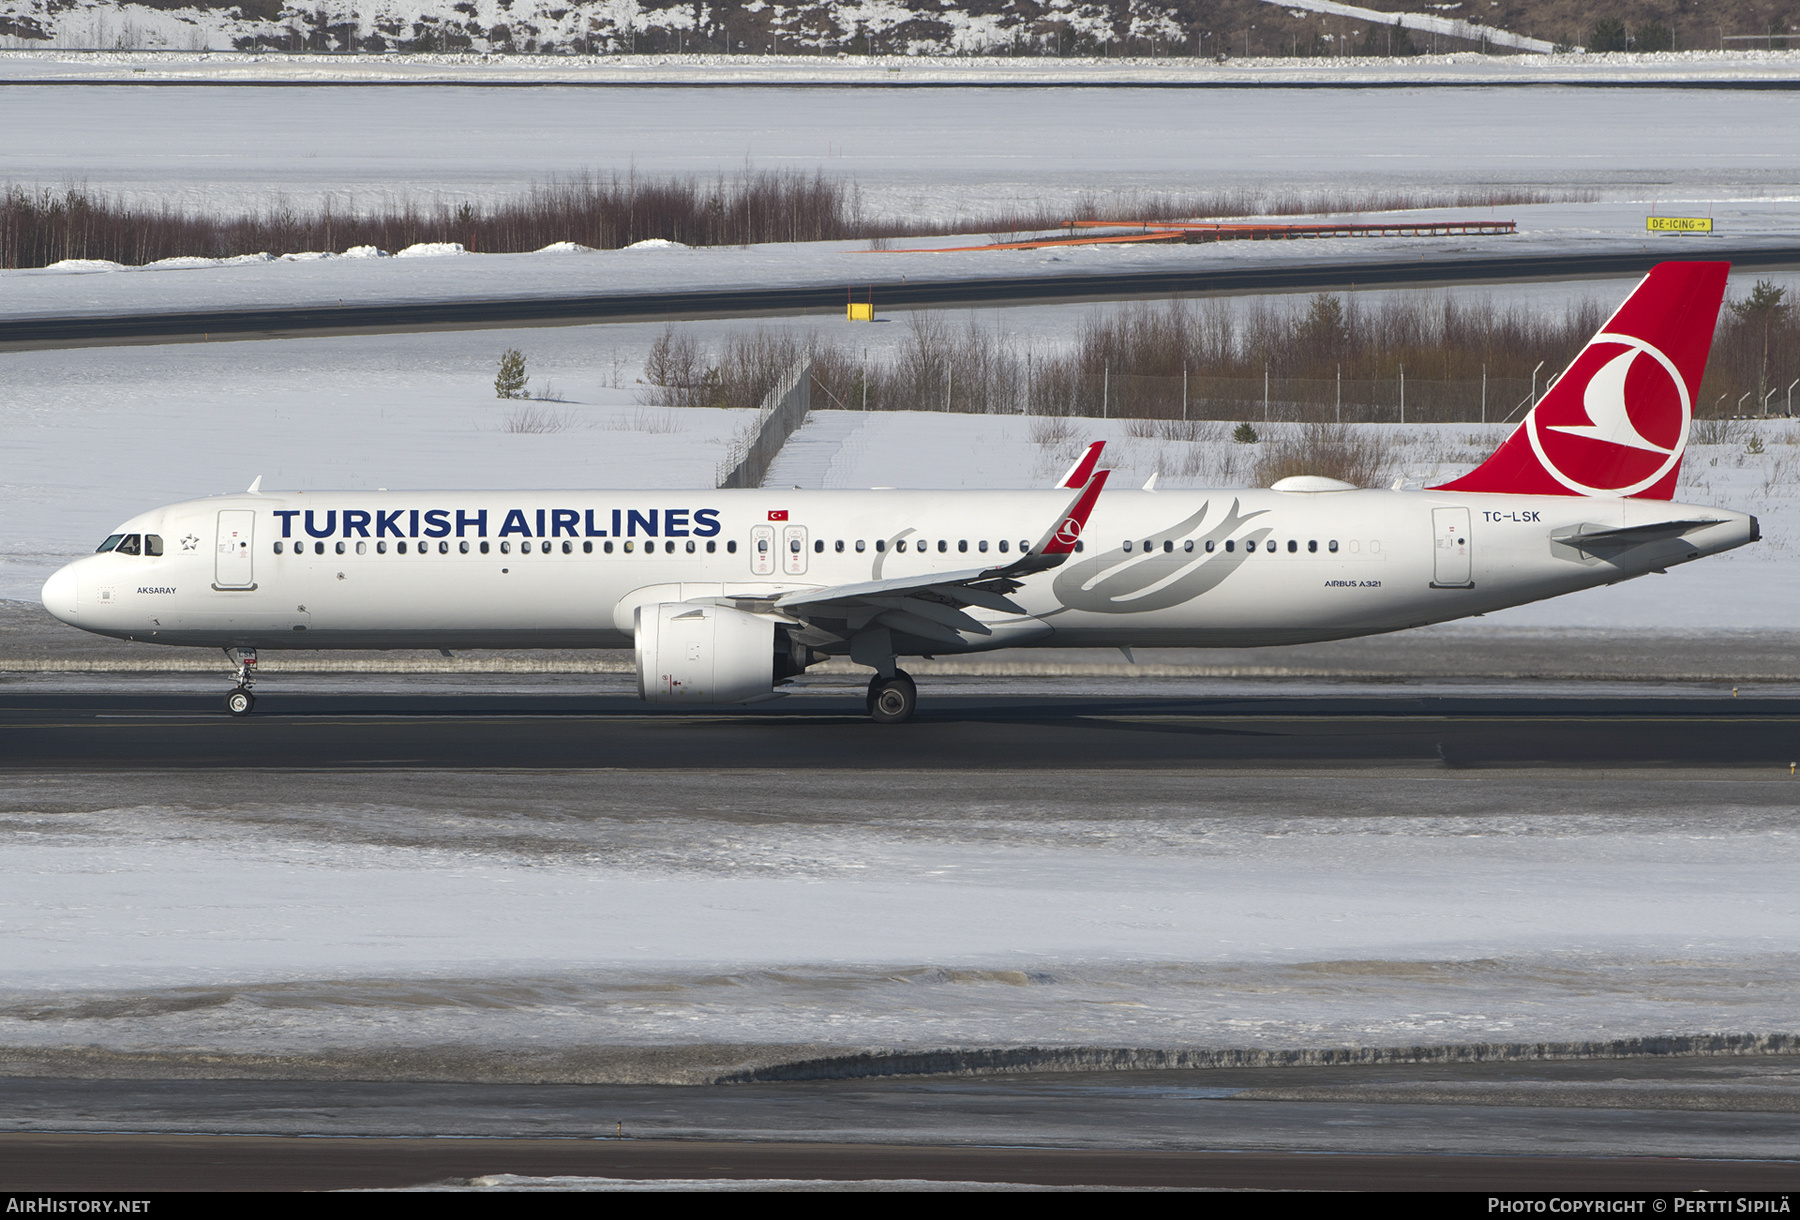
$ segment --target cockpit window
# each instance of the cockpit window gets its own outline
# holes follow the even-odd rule
[[[96,549],[96,553],[101,553],[112,551],[123,539],[125,535],[119,534],[115,534],[107,537]]]
[[[144,538],[144,555],[149,556],[161,556],[163,552],[163,541],[160,535],[146,534]]]
[[[136,555],[140,554],[140,535],[132,534],[124,537],[114,549],[118,553]]]

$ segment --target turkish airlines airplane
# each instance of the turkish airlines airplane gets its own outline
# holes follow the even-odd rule
[[[1425,491],[1367,490],[1322,477],[1287,478],[1268,490],[1110,490],[1094,444],[1058,489],[1040,491],[260,492],[185,501],[139,514],[44,584],[42,603],[58,619],[91,632],[129,640],[222,648],[239,667],[226,709],[248,715],[257,649],[635,648],[640,696],[661,705],[747,704],[774,697],[811,664],[836,656],[873,669],[866,705],[877,722],[906,721],[917,694],[899,659],[1020,647],[1259,647],[1383,633],[1477,614],[1636,577],[1757,541],[1757,519],[1735,511],[1670,503],[1728,274],[1728,263],[1687,262],[1656,266],[1496,452],[1470,475]]]

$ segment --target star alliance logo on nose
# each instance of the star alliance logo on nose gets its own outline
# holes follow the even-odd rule
[[[1582,495],[1630,496],[1653,486],[1678,464],[1685,447],[1693,411],[1688,391],[1674,363],[1660,350],[1634,335],[1599,334],[1528,418],[1530,444],[1546,470],[1561,484]]]
[[[184,551],[192,551],[197,548],[199,541],[199,537],[191,533],[181,538],[181,546]]]

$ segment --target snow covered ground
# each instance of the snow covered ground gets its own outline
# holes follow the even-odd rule
[[[615,776],[601,786],[580,775],[292,775],[275,788],[252,775],[14,778],[0,793],[0,1048],[174,1051],[161,1067],[181,1073],[188,1050],[427,1070],[446,1047],[505,1047],[536,1056],[590,1047],[778,1043],[887,1048],[986,1045],[1277,1047],[1522,1042],[1718,1031],[1788,1032],[1800,995],[1800,910],[1790,880],[1800,860],[1786,776],[1451,776],[1424,771],[1296,776],[1134,776],[888,773],[874,786],[863,777]]]
[[[671,54],[612,56],[468,54],[313,55],[210,53],[186,49],[196,32],[223,48],[226,10],[200,10],[214,21],[210,31],[167,11],[129,6],[147,45],[158,38],[174,49],[94,52],[30,47],[0,52],[0,77],[23,81],[203,81],[325,83],[391,82],[444,83],[700,84],[853,85],[1241,85],[1676,84],[1699,82],[1743,86],[1790,80],[1800,67],[1800,51],[1754,50],[1498,56],[1464,53],[1392,58],[1233,58],[1226,62],[1191,57],[1083,59],[965,55],[804,56]],[[101,28],[79,4],[68,4],[57,16],[70,27],[58,37],[70,46],[87,41]],[[971,19],[971,14],[945,12],[938,20]],[[115,37],[121,28],[115,17],[105,28]]]
[[[469,254],[440,250],[427,257],[340,257],[181,259],[140,268],[85,262],[0,273],[0,323],[10,317],[62,317],[241,308],[321,307],[487,299],[873,284],[877,309],[882,308],[880,284],[910,278],[1055,277],[1165,271],[1181,274],[1419,258],[1445,261],[1448,276],[1462,256],[1552,256],[1657,249],[1679,258],[1703,257],[1718,239],[1647,236],[1642,229],[1649,203],[1551,204],[1500,208],[1499,214],[1520,224],[1517,235],[1444,238],[1341,238],[1284,242],[1111,246],[948,253],[924,252],[946,240],[934,237],[895,244],[918,250],[870,251],[865,243],[835,242],[696,248],[666,246],[605,251],[555,250],[526,254]],[[1682,195],[1659,204],[1661,214],[1712,214],[1719,234],[1736,245],[1793,247],[1800,238],[1800,198],[1717,202]],[[1425,212],[1409,216],[1467,216],[1466,212]]]
[[[927,219],[1042,206],[1054,212],[1135,192],[1359,192],[1372,189],[1599,188],[1607,199],[1708,201],[1793,196],[1800,95],[1790,90],[1596,89],[1551,86],[1525,89],[914,89],[860,92],[815,88],[347,88],[85,87],[6,88],[3,180],[35,186],[82,182],[96,189],[228,207],[335,199],[340,209],[400,198],[492,198],[553,176],[580,173],[737,175],[745,168],[789,168],[855,179],[869,211]],[[0,53],[0,79],[19,64]],[[1791,52],[1786,72],[1800,71],[1800,52]]]

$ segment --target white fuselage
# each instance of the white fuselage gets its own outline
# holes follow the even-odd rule
[[[107,636],[172,644],[246,648],[408,648],[629,647],[638,605],[780,592],[1003,565],[1039,539],[1068,504],[1069,491],[782,491],[763,489],[689,492],[353,492],[241,494],[178,503],[133,517],[118,532],[160,538],[162,555],[99,553],[68,564],[45,585],[45,606],[64,622]],[[1015,646],[1248,646],[1295,643],[1384,632],[1472,615],[1642,575],[1755,540],[1756,520],[1738,512],[1644,500],[1356,490],[1318,493],[1226,490],[1104,493],[1083,534],[1083,548],[1059,568],[1026,577],[1012,599],[1027,613],[979,612],[993,634],[964,636],[966,651]],[[1592,554],[1552,538],[1679,519],[1717,521],[1675,536]],[[957,652],[942,640],[895,641],[901,654]]]

